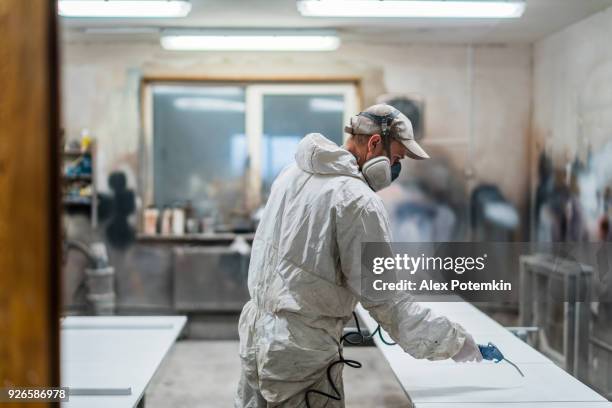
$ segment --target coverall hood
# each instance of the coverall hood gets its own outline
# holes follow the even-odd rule
[[[299,144],[295,156],[297,166],[304,171],[310,173],[324,175],[343,175],[356,177],[365,181],[360,171],[356,160],[352,153],[344,148],[337,145],[318,133],[312,133],[305,136]]]

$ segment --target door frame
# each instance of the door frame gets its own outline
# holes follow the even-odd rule
[[[0,79],[0,85],[3,89],[0,128],[0,196],[4,197],[0,205],[0,329],[4,340],[0,342],[0,381],[3,387],[60,387],[60,334],[61,233],[59,95],[59,65],[57,37],[57,5],[55,1],[43,0],[3,0],[0,6],[0,47],[3,51],[3,75]],[[26,403],[22,406],[57,406],[57,403]]]

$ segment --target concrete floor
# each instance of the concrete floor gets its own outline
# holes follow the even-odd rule
[[[233,407],[233,398],[240,372],[237,341],[202,341],[187,340],[176,343],[148,387],[145,407],[150,408],[204,408]],[[409,407],[408,400],[380,352],[374,347],[346,347],[344,357],[359,360],[364,366],[360,369],[344,368],[344,382],[348,408],[369,408],[373,407],[390,408]]]

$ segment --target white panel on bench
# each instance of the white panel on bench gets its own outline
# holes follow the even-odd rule
[[[102,317],[65,317],[61,323],[61,377],[62,387],[99,390],[104,389],[122,389],[131,388],[131,395],[70,395],[68,402],[62,403],[62,407],[73,408],[85,407],[89,408],[104,407],[130,408],[136,405],[144,393],[146,387],[161,362],[181,331],[186,321],[185,316],[148,316],[144,317],[106,316]]]
[[[500,325],[495,322],[496,329],[485,332],[466,330],[473,335],[476,341],[480,344],[485,344],[491,342],[498,346],[502,353],[515,363],[552,363],[547,357],[517,338],[511,333]],[[482,314],[482,320],[485,325],[492,320],[487,316],[478,311],[471,310],[460,315],[456,313],[453,317],[448,316],[451,320],[456,322],[465,327],[470,325],[463,325],[469,318],[473,326],[478,325],[478,317],[476,313]],[[396,358],[411,360],[415,364],[432,364],[427,360],[418,360],[413,358],[407,354],[398,346],[391,347],[385,345],[385,348],[389,348],[386,352]],[[371,333],[377,326],[376,321],[371,317],[367,311],[358,306],[358,313],[361,323],[362,321]],[[385,338],[390,341],[391,339],[385,332]],[[456,364],[452,361],[445,361],[449,364]],[[435,313],[439,316],[443,313]],[[437,365],[443,362],[436,362]],[[458,306],[461,304],[454,303]]]
[[[451,360],[432,362],[425,360],[417,360],[402,351],[399,346],[387,346],[376,336],[374,341],[384,355],[405,391],[415,403],[480,403],[494,403],[541,402],[549,403],[560,402],[605,402],[604,398],[555,365],[541,354],[527,345],[473,306],[465,303],[443,303],[433,302],[422,305],[429,307],[438,315],[444,315],[460,323],[468,322],[477,329],[481,323],[488,328],[480,333],[472,333],[478,343],[494,342],[508,358],[519,365],[526,377],[522,378],[513,367],[503,362],[497,364],[490,362],[457,364]],[[358,305],[357,310],[358,316],[371,333],[378,325],[365,309]]]
[[[496,333],[502,330],[506,331],[504,327],[494,320],[485,315],[472,305],[463,301],[458,302],[424,302],[420,303],[423,307],[428,307],[437,315],[445,316],[454,321],[460,324],[469,332],[473,335],[492,333]]]
[[[456,402],[475,403],[544,402],[563,401],[568,402],[605,401],[603,398],[553,364],[522,364],[521,369],[525,375],[524,379],[509,365],[484,364],[426,365],[412,366],[395,362],[390,364],[398,379],[404,386],[411,399],[415,402],[434,402],[445,403]]]

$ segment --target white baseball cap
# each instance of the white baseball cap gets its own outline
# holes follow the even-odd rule
[[[345,132],[354,135],[362,134],[366,135],[379,134],[383,135],[383,128],[386,117],[387,119],[386,125],[388,128],[388,133],[391,138],[400,142],[407,148],[409,157],[418,160],[429,159],[430,157],[418,143],[414,139],[414,134],[411,121],[403,114],[395,108],[386,104],[378,104],[370,107],[359,114],[351,117],[349,125],[345,126]]]

